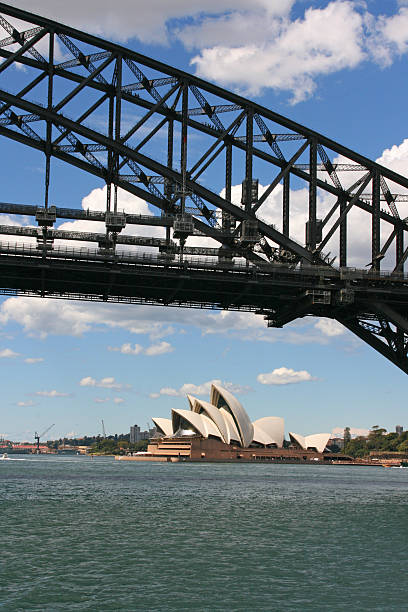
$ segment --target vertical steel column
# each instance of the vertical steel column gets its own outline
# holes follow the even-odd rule
[[[245,180],[245,208],[246,212],[251,212],[252,208],[252,192],[253,166],[252,168],[253,160],[253,108],[247,108],[246,125],[246,157]]]
[[[229,202],[231,202],[232,172],[232,147],[231,143],[226,145],[225,168],[225,199]],[[231,215],[223,210],[222,213],[222,225],[223,229],[227,230],[231,230]]]
[[[112,181],[113,161],[113,153],[110,148],[108,151],[108,161],[107,165],[108,169],[107,186],[107,212],[110,212],[111,208],[111,185]],[[110,94],[109,103],[108,131],[108,136],[111,141],[113,139],[114,111],[114,96]]]
[[[283,204],[282,215],[283,213],[282,222],[282,232],[284,236],[289,236],[290,226],[290,173],[287,173],[283,180]]]
[[[54,66],[54,32],[52,29],[49,33],[49,46],[48,69],[48,104],[47,108],[50,113],[53,107],[53,88]],[[46,158],[45,181],[45,208],[48,208],[49,195],[50,173],[51,154],[52,132],[52,122],[48,120],[47,122],[46,137]]]
[[[168,125],[168,130],[167,163],[167,168],[173,169],[174,142],[174,120],[169,118]],[[169,198],[172,191],[169,183],[166,183],[166,188],[169,192]]]
[[[316,228],[317,206],[317,190],[316,186],[317,174],[317,143],[315,139],[311,139],[309,147],[309,216],[306,234],[306,246],[313,252],[316,248]]]
[[[343,220],[340,224],[339,237],[339,263],[340,267],[347,267],[347,214]],[[341,217],[345,210],[347,205],[347,201],[344,197],[340,197],[339,213]]]
[[[187,167],[187,142],[188,120],[188,83],[183,83],[182,100],[182,115],[181,138],[181,167],[182,183],[181,206],[181,214],[185,214],[186,189]]]
[[[403,257],[404,251],[404,231],[402,227],[397,230],[396,237],[396,269],[400,272],[404,272],[404,263],[401,263]]]
[[[167,168],[173,169],[174,142],[174,120],[169,118],[168,125],[168,132],[167,155]],[[168,201],[170,201],[173,193],[173,185],[166,180],[165,187],[165,196]],[[170,231],[170,227],[166,226],[166,244],[169,245],[171,235]],[[162,211],[162,215],[163,215],[165,211]]]
[[[121,119],[122,97],[122,56],[119,55],[116,62],[116,103],[115,126],[115,141],[120,144],[121,134]],[[117,212],[117,203],[118,189],[117,185],[119,166],[119,155],[115,152],[114,161],[114,212]]]
[[[372,265],[373,269],[378,270],[380,269],[380,260],[376,257],[379,255],[381,247],[380,246],[380,174],[378,170],[374,168],[372,176],[372,256]]]

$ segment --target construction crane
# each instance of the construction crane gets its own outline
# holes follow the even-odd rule
[[[36,452],[38,454],[40,454],[40,438],[41,438],[47,433],[48,433],[55,424],[53,424],[50,426],[40,434],[38,434],[36,430],[34,437],[36,441],[36,447],[37,445]]]
[[[103,418],[101,421],[102,424],[103,438],[106,439],[106,433]]]

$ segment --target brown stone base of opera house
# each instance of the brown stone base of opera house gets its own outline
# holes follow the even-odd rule
[[[227,444],[215,438],[202,438],[198,436],[170,438],[160,438],[150,441],[146,453],[120,458],[125,460],[148,461],[165,461],[176,462],[180,461],[191,462],[242,462],[305,463],[332,462],[336,456],[330,453],[320,453],[315,451],[292,448],[267,448],[253,447],[243,448],[233,444]],[[347,458],[340,456],[343,460]]]

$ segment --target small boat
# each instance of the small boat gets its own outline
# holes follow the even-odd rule
[[[0,458],[2,460],[9,460],[8,454],[7,453],[3,453],[1,457]]]
[[[407,469],[408,467],[408,461],[401,461],[399,465],[393,465],[392,467],[395,469]]]

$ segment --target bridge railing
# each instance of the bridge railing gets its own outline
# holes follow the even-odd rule
[[[0,255],[25,257],[31,259],[44,259],[48,261],[55,259],[78,260],[128,265],[150,265],[162,268],[172,268],[180,270],[197,269],[212,271],[222,271],[253,276],[261,275],[298,277],[329,278],[344,280],[370,280],[381,279],[398,282],[404,282],[408,280],[408,274],[383,270],[368,270],[351,267],[334,268],[326,266],[302,266],[292,267],[283,263],[277,263],[261,262],[253,263],[234,261],[218,261],[214,258],[187,256],[181,261],[176,259],[172,260],[159,255],[136,250],[111,252],[87,248],[74,248],[65,246],[43,247],[19,242],[0,242]]]

